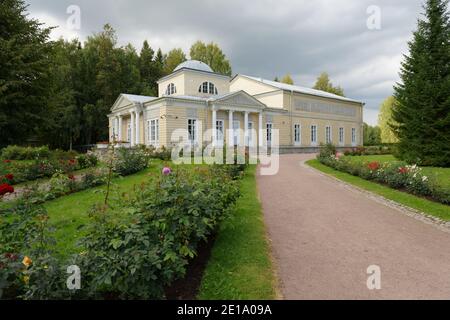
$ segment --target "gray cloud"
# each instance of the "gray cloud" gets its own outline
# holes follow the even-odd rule
[[[407,42],[411,37],[421,10],[421,0],[341,0],[289,1],[285,0],[241,1],[234,0],[220,1],[205,0],[191,1],[98,0],[94,1],[80,0],[76,1],[28,0],[31,15],[50,25],[59,25],[52,36],[77,37],[83,40],[92,33],[100,31],[104,23],[110,23],[117,31],[120,44],[132,43],[139,50],[144,39],[148,39],[154,49],[160,47],[165,51],[181,46],[187,53],[191,44],[198,39],[218,42],[231,61],[234,72],[259,76],[271,79],[291,72],[297,85],[311,87],[320,72],[327,71],[333,82],[342,86],[347,96],[367,102],[365,121],[376,124],[377,112],[381,101],[392,93],[392,86],[398,79],[398,73],[403,54],[407,53]],[[66,29],[67,7],[72,4],[79,5],[82,15],[82,30],[74,31]],[[371,4],[381,7],[381,30],[368,30],[366,23],[368,17],[366,10]]]

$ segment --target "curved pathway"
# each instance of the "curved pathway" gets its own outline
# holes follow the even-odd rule
[[[269,236],[281,284],[281,291],[285,299],[450,299],[450,233],[406,215],[397,210],[371,198],[364,193],[346,186],[302,164],[306,160],[315,157],[311,155],[282,155],[280,161],[280,172],[274,176],[258,176],[257,181]],[[373,265],[379,266],[381,273],[381,290],[369,290],[367,286],[367,268]]]

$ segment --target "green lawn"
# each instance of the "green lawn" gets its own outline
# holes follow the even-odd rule
[[[57,247],[58,251],[63,257],[77,252],[76,241],[81,238],[83,234],[83,230],[82,226],[89,221],[88,213],[90,208],[96,203],[101,202],[104,197],[105,186],[98,187],[82,191],[45,203],[45,206],[48,211],[51,225],[55,228],[55,235],[57,242]],[[150,174],[156,172],[162,168],[161,162],[155,160],[148,169],[134,175],[114,179],[113,182],[116,190],[120,192],[133,192],[133,187],[136,185],[151,179]]]
[[[242,196],[237,203],[233,219],[225,223],[220,230],[212,252],[211,258],[207,266],[202,282],[198,298],[203,300],[216,299],[224,300],[261,299],[276,299],[276,284],[273,267],[271,262],[268,243],[260,203],[258,199],[256,185],[256,167],[252,166],[247,172],[241,186]]]
[[[365,180],[361,178],[342,172],[336,170],[322,164],[317,160],[314,159],[307,162],[308,165],[323,172],[346,182],[354,185],[382,196],[386,198],[433,216],[440,218],[447,221],[450,221],[450,206],[438,203],[387,187],[377,183]],[[391,157],[389,156],[373,156],[373,159],[380,159],[380,157]]]
[[[445,188],[450,189],[450,168],[426,167],[422,167],[423,173],[431,178],[436,180],[437,184]],[[381,163],[384,162],[392,162],[399,161],[394,156],[390,155],[374,155],[370,156],[345,156],[355,162],[369,162],[376,161]]]

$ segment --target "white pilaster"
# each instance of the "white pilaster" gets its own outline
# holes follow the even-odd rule
[[[122,132],[123,121],[122,121],[123,119],[122,115],[119,115],[118,120],[118,135],[117,140],[119,141],[123,141]]]
[[[135,144],[138,145],[141,143],[140,140],[140,114],[139,110],[136,111],[135,122],[136,120],[135,129],[136,133]]]
[[[217,144],[217,111],[216,111],[213,106],[212,115],[212,144],[215,148]]]
[[[233,120],[234,120],[233,116],[233,112],[231,109],[229,112],[229,147],[233,147],[234,145],[234,131]]]
[[[249,130],[248,126],[249,118],[249,112],[245,112],[244,117],[244,143],[245,147],[249,147]]]
[[[130,142],[131,146],[134,146],[135,144],[135,136],[136,138],[135,131],[135,112],[133,111],[130,112],[131,118],[130,120],[131,124],[131,133]]]
[[[258,135],[258,144],[261,148],[262,147],[264,146],[263,137],[263,129],[264,131],[263,124],[263,115],[261,111],[259,114],[259,118]]]

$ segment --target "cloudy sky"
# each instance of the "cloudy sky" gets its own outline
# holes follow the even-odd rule
[[[231,61],[234,73],[247,74],[270,79],[290,73],[297,85],[312,87],[317,76],[323,71],[329,72],[332,82],[342,86],[347,96],[367,102],[364,121],[376,125],[379,105],[388,96],[392,94],[392,85],[399,80],[398,73],[403,54],[407,53],[407,45],[422,10],[421,6],[422,0],[254,0],[250,1],[224,0],[219,1],[207,0],[150,1],[146,0],[26,0],[29,5],[29,14],[50,26],[59,26],[53,32],[52,37],[78,38],[84,40],[90,34],[100,31],[105,23],[110,23],[117,31],[120,45],[130,43],[140,50],[143,40],[147,39],[153,48],[161,48],[166,52],[175,47],[183,48],[187,54],[191,44],[197,40],[217,42]],[[81,14],[81,24],[79,29],[70,28],[66,23],[70,16],[67,12],[71,5],[79,6]],[[380,29],[368,28],[367,22],[375,22],[371,5],[380,9]]]

